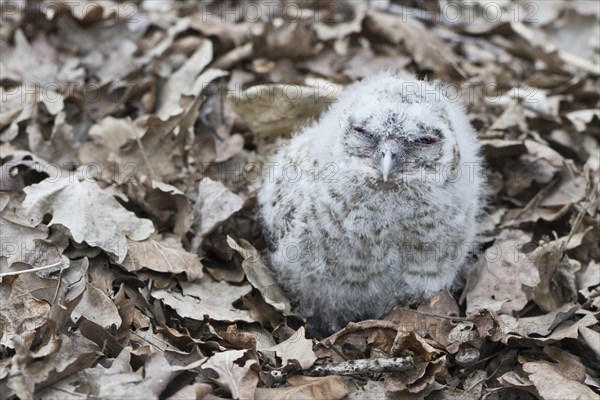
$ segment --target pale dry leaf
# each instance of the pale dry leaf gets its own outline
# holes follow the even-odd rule
[[[255,394],[255,400],[261,400],[280,399],[291,400],[332,399],[344,399],[350,393],[348,387],[344,381],[340,376],[335,375],[331,376],[321,377],[293,376],[287,379],[291,386],[274,388],[257,388]]]
[[[187,161],[187,156],[194,141],[194,126],[199,113],[199,108],[205,99],[200,94],[211,81],[228,74],[224,71],[211,68],[198,76],[195,82],[189,83],[188,87],[192,86],[193,95],[182,94],[178,103],[182,111],[164,120],[153,114],[143,115],[131,123],[126,120],[118,125],[122,133],[107,145],[101,140],[87,143],[80,149],[79,156],[81,163],[99,165],[103,171],[107,171],[109,177],[117,182],[126,182],[131,179],[147,176],[155,180],[168,183],[180,176],[181,163]],[[113,128],[114,120],[109,124],[105,124],[99,128],[104,136],[108,135],[107,131]],[[115,147],[124,137],[129,137],[135,133],[135,140],[128,140],[125,145]],[[162,151],[149,151],[153,149],[159,149]]]
[[[581,132],[585,131],[587,125],[591,123],[594,117],[597,119],[600,119],[600,111],[596,109],[587,109],[583,110],[579,110],[570,112],[565,114],[565,117],[576,127],[577,131]]]
[[[231,350],[217,353],[210,357],[208,361],[201,366],[202,369],[213,369],[219,376],[213,380],[219,387],[225,390],[231,395],[233,399],[253,399],[259,379],[257,374],[252,370],[252,366],[257,364],[257,360],[247,358],[241,366],[237,361],[247,356],[248,350]]]
[[[219,283],[206,276],[199,280],[194,282],[181,282],[183,293],[172,290],[161,289],[152,291],[151,295],[155,298],[160,299],[167,305],[172,308],[183,318],[190,318],[201,321],[207,318],[215,320],[233,322],[237,321],[254,322],[248,311],[235,308],[232,303],[251,291],[251,287],[246,284],[239,286],[235,286],[223,281]]]
[[[129,272],[134,272],[143,269],[143,268],[158,272],[174,274],[185,273],[188,280],[193,281],[203,276],[202,265],[197,255],[189,252],[184,249],[179,240],[172,237],[161,238],[159,235],[155,235],[147,240],[136,242],[129,241],[128,244],[130,250],[121,265]]]
[[[372,10],[368,10],[366,15],[364,24],[367,30],[371,31],[396,45],[402,44],[407,51],[421,68],[431,70],[435,72],[437,76],[445,76],[450,73],[456,75],[463,74],[458,64],[458,59],[453,51],[438,37],[432,33],[419,21],[409,14],[401,15],[394,15]]]
[[[339,40],[344,38],[354,33],[359,33],[362,28],[362,22],[366,14],[367,4],[356,2],[354,9],[354,13],[353,18],[349,21],[340,22],[335,24],[328,24],[323,21],[318,21],[313,24],[313,28],[317,36],[320,41]]]
[[[202,399],[207,398],[208,395],[212,393],[213,388],[210,384],[202,383],[194,383],[186,386],[168,398],[170,400],[181,400],[198,399]]]
[[[30,354],[28,349],[21,348],[17,350],[18,353],[25,352],[21,357],[15,357],[13,369],[19,372],[17,377],[24,379],[26,386],[32,394],[41,389],[92,365],[102,354],[94,343],[85,338],[78,332],[69,332],[51,340],[43,346],[34,354]],[[9,387],[15,381],[9,381]]]
[[[503,328],[504,333],[509,333],[526,337],[546,337],[559,325],[563,322],[571,318],[580,307],[573,304],[566,304],[561,307],[550,312],[538,316],[517,318],[507,315],[499,315],[498,318],[505,324]]]
[[[150,391],[156,395],[163,393],[172,380],[178,375],[178,372],[172,370],[171,366],[165,357],[164,353],[157,352],[152,354],[151,354],[145,363],[144,368],[144,376],[145,380],[148,384]]]
[[[593,352],[598,360],[600,357],[600,333],[585,326],[579,327],[579,332],[583,340]]]
[[[92,321],[106,329],[116,328],[117,329],[121,326],[122,320],[116,305],[106,294],[94,286],[88,283],[85,291],[81,299],[71,314],[71,318],[76,321],[82,316]]]
[[[198,197],[194,209],[194,218],[196,222],[200,236],[205,236],[215,229],[219,224],[227,219],[242,208],[244,203],[243,199],[231,191],[222,183],[206,177],[202,179],[198,186]]]
[[[133,398],[141,398],[150,399],[157,398],[160,393],[155,386],[157,385],[150,377],[144,378],[142,374],[143,370],[133,371],[130,364],[131,356],[131,348],[126,347],[121,352],[108,369],[99,364],[93,368],[82,371],[80,377],[81,381],[87,384],[80,384],[79,391],[95,397],[104,398],[112,398],[123,397],[124,393]]]
[[[157,111],[157,114],[161,119],[166,120],[170,117],[184,112],[180,105],[180,99],[183,94],[190,95],[190,83],[194,82],[206,66],[212,61],[213,53],[213,48],[211,40],[205,39],[191,57],[176,71],[171,75],[165,84],[159,97],[160,101]],[[199,96],[199,93],[194,94]]]
[[[18,76],[21,82],[36,83],[42,86],[56,82],[59,69],[55,62],[44,62],[43,58],[37,54],[35,50],[28,41],[24,33],[20,29],[15,32],[14,39],[14,47],[8,46],[4,41],[0,42],[0,51],[2,54],[2,68],[0,68],[0,80],[6,79],[10,76]]]
[[[288,57],[292,59],[310,56],[316,53],[318,44],[314,43],[312,26],[308,20],[296,18],[285,24],[278,24],[270,21],[264,25],[264,33],[255,39],[258,55],[272,59],[275,59]]]
[[[188,197],[179,189],[171,185],[155,180],[149,183],[153,190],[148,193],[143,199],[152,207],[157,208],[157,212],[163,212],[170,218],[175,218],[175,225],[173,228],[173,233],[183,238],[189,230],[193,221],[193,210],[192,205]]]
[[[554,364],[544,361],[536,361],[523,364],[522,368],[528,375],[529,379],[537,390],[543,400],[566,399],[593,399],[598,396],[588,387],[583,383],[569,379],[563,376],[560,371],[561,367],[560,364]]]
[[[544,311],[549,312],[558,308],[562,305],[576,300],[577,294],[575,283],[575,274],[569,261],[568,257],[564,254],[563,241],[557,240],[551,242],[542,244],[534,250],[531,257],[539,271],[540,283],[533,289],[533,299]]]
[[[531,241],[531,235],[523,231],[506,229],[500,233],[493,246],[486,250],[483,265],[479,272],[478,281],[467,294],[467,314],[471,313],[480,308],[488,308],[506,314],[521,310],[531,298],[531,292],[540,282],[538,270],[533,260],[529,255],[522,252],[521,246]]]
[[[231,103],[234,111],[242,117],[256,136],[264,138],[280,136],[290,136],[292,132],[311,118],[316,118],[341,94],[342,86],[329,82],[311,86],[289,85],[278,84],[253,86],[241,92],[230,93],[227,98]]]
[[[87,178],[79,170],[74,173],[65,172],[57,179],[47,179],[24,189],[27,196],[17,213],[24,218],[33,226],[37,226],[46,214],[52,214],[52,219],[49,225],[60,224],[68,229],[74,241],[80,243],[85,242],[92,246],[99,247],[115,257],[120,263],[124,260],[128,247],[126,238],[136,241],[146,239],[154,230],[152,222],[146,219],[141,219],[118,203],[114,197],[101,189],[94,181]]]
[[[556,327],[552,334],[547,337],[547,342],[551,343],[562,340],[566,338],[577,339],[579,336],[578,332],[580,327],[588,327],[593,326],[598,324],[598,321],[594,315],[590,314],[587,314],[578,320],[568,320]]]
[[[235,133],[225,140],[216,142],[216,156],[214,160],[215,163],[219,163],[224,162],[230,159],[240,152],[243,148],[244,144],[244,139],[241,134]]]
[[[230,247],[240,253],[244,258],[242,266],[248,280],[263,296],[266,302],[285,315],[291,315],[291,303],[281,288],[276,281],[270,269],[264,263],[258,251],[249,243],[242,239],[240,241],[241,245],[235,242],[232,238],[228,236],[226,241]]]
[[[116,118],[108,116],[90,128],[89,133],[89,137],[91,140],[83,144],[79,150],[79,158],[81,162],[87,166],[89,173],[93,175],[97,178],[109,182],[113,181],[119,184],[126,183],[134,174],[138,169],[137,165],[131,162],[122,163],[117,156],[121,147],[126,145],[129,142],[136,139],[136,128],[130,118]]]
[[[269,351],[275,351],[282,360],[282,365],[283,367],[287,366],[290,360],[296,360],[304,370],[305,370],[311,367],[317,359],[317,357],[312,349],[313,345],[313,341],[305,338],[305,331],[304,327],[302,327],[294,333],[294,334],[284,341],[272,347],[263,349]]]
[[[48,230],[46,226],[32,227],[20,224],[5,218],[5,216],[9,218],[7,211],[0,213],[0,226],[1,258],[5,258],[8,268],[15,262],[29,264],[27,260],[34,250],[36,246],[36,240],[45,239],[48,235]],[[38,267],[43,265],[35,265]],[[9,272],[4,270],[1,272]]]
[[[51,308],[48,302],[39,300],[29,293],[29,289],[25,281],[20,277],[9,285],[5,283],[0,284],[0,317],[3,321],[1,334],[6,347],[10,348],[14,348],[14,339],[19,338],[27,344],[33,339],[35,330],[41,327],[48,320]]]

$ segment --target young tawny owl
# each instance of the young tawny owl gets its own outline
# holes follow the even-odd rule
[[[477,138],[462,107],[444,95],[444,85],[405,78],[389,73],[383,73],[349,86],[338,100],[313,124],[304,128],[279,150],[275,160],[266,166],[266,175],[257,196],[269,246],[267,259],[278,281],[296,305],[299,313],[307,319],[309,331],[317,335],[326,335],[343,327],[350,321],[382,317],[396,306],[421,302],[443,288],[451,288],[473,245],[476,231],[476,217],[481,209],[483,176]]]

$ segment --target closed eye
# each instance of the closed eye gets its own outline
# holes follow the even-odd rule
[[[352,130],[360,136],[366,139],[372,140],[375,136],[372,132],[369,132],[366,128],[359,126],[352,126]]]
[[[437,143],[437,138],[432,136],[422,136],[415,138],[412,142],[416,144],[423,145],[432,145],[436,143]]]

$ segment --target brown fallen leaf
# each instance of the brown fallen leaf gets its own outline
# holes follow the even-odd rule
[[[128,241],[129,251],[122,264],[123,268],[130,272],[134,272],[145,268],[153,271],[172,274],[179,274],[184,273],[189,281],[197,280],[203,276],[202,265],[197,255],[189,252],[184,249],[178,239],[171,237],[162,237],[155,235],[148,239],[137,242]]]
[[[338,376],[316,377],[292,376],[287,381],[293,386],[276,388],[257,388],[255,392],[255,399],[264,399],[266,400],[275,398],[284,399],[343,399],[349,394],[349,390],[345,382]]]
[[[252,131],[257,137],[264,138],[283,136],[289,137],[296,128],[312,118],[316,118],[330,104],[338,97],[342,89],[340,85],[328,82],[324,82],[313,86],[285,85],[264,85],[254,86],[240,92],[235,92],[228,95],[228,99],[231,103],[234,111],[242,116]]]
[[[547,400],[552,400],[558,398],[564,398],[593,399],[597,396],[591,389],[582,383],[568,378],[561,373],[562,369],[560,364],[554,364],[544,361],[535,361],[533,362],[527,362],[523,364],[523,370],[527,373],[530,380],[542,399]]]
[[[412,57],[417,64],[423,69],[434,71],[437,76],[445,77],[450,75],[459,76],[463,73],[458,64],[458,60],[455,55],[442,40],[434,35],[412,16],[407,14],[403,15],[395,15],[372,10],[368,10],[365,19],[365,28],[369,31],[384,38],[390,42],[396,45],[402,44],[406,50]]]
[[[539,284],[540,280],[538,270],[530,255],[522,252],[521,246],[531,241],[531,236],[523,231],[509,229],[501,231],[493,246],[486,250],[483,265],[479,272],[478,282],[467,292],[467,314],[481,308],[488,308],[501,313],[510,314],[523,308],[531,298],[533,289]]]
[[[89,367],[96,361],[101,354],[96,345],[76,332],[71,332],[60,336],[51,338],[50,341],[34,352],[22,345],[20,341],[15,349],[20,356],[15,358],[12,374],[16,376],[9,380],[8,387],[12,388],[21,398],[27,398],[39,390],[74,374],[79,371]]]

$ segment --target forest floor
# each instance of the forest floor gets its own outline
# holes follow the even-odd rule
[[[598,189],[600,173],[599,4],[595,1],[328,1],[247,2],[195,1],[79,2],[75,1],[2,2],[0,33],[0,239],[0,399],[160,398],[471,399],[597,399],[600,393],[600,230]],[[477,249],[457,293],[441,293],[417,309],[397,309],[384,319],[356,322],[322,341],[311,338],[259,255],[265,245],[256,216],[255,194],[266,158],[301,124],[319,115],[349,84],[384,68],[446,82],[453,97],[464,104],[482,143],[488,181],[485,214],[480,223]]]

